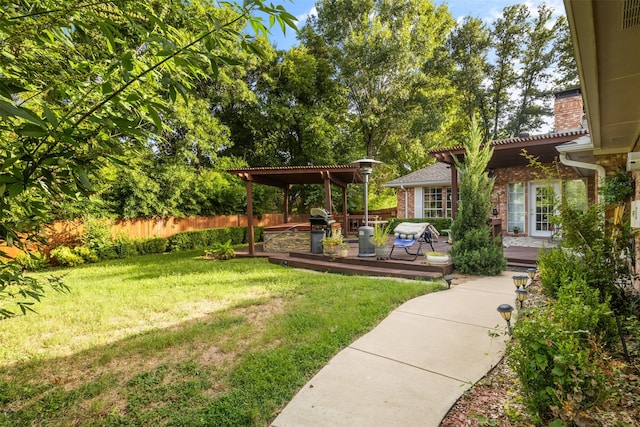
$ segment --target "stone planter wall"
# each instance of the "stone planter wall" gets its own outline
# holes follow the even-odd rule
[[[265,232],[263,248],[264,252],[290,252],[305,251],[309,252],[311,249],[310,231],[276,231],[274,232]]]

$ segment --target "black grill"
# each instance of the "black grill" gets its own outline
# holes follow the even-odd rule
[[[332,219],[332,215],[325,210],[321,208],[312,208],[310,214],[310,220],[311,230],[323,230],[326,236],[331,236],[331,225],[336,221]]]

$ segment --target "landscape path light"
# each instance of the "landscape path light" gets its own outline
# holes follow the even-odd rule
[[[506,322],[507,324],[507,330],[509,335],[511,335],[511,327],[510,325],[511,315],[514,309],[511,305],[507,304],[502,304],[497,307],[497,310]]]
[[[515,290],[517,299],[520,303],[520,309],[522,309],[524,300],[527,298],[528,292],[526,289],[522,288],[523,289],[517,289]]]
[[[517,275],[512,277],[514,284],[518,290],[521,286],[524,287],[527,283],[529,278],[528,277],[528,276]]]
[[[528,275],[530,280],[528,284],[533,283],[533,282],[535,279],[537,273],[537,269],[535,268],[529,268],[527,269],[527,273]]]
[[[451,287],[451,285],[453,278],[451,275],[445,275],[443,278],[447,283],[449,290]]]

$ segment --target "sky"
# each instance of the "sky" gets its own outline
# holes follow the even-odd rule
[[[527,4],[534,13],[538,5],[545,3],[550,7],[554,9],[554,15],[560,14],[564,14],[564,8],[562,0],[448,0],[433,0],[436,5],[446,3],[454,18],[459,21],[465,16],[479,17],[489,23],[502,14],[503,7],[521,3]],[[274,5],[283,5],[287,11],[298,18],[298,25],[301,27],[305,22],[308,16],[315,12],[315,0],[271,0]],[[286,50],[292,46],[298,44],[294,31],[289,31],[284,35],[279,27],[276,26],[271,29],[271,39],[278,49]]]

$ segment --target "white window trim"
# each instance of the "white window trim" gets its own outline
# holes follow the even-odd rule
[[[424,191],[423,187],[416,187],[414,193],[414,211],[412,217],[417,218],[424,218],[424,204],[423,199]]]

